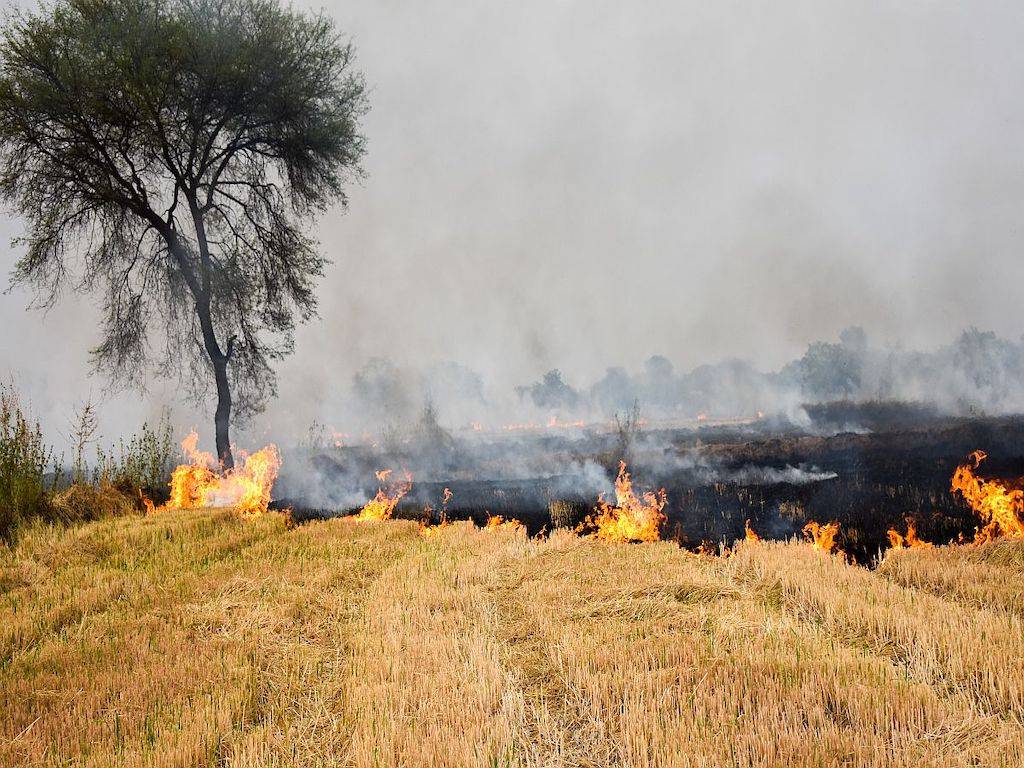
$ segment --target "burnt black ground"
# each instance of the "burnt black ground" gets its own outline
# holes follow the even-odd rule
[[[961,499],[950,493],[950,479],[957,465],[978,448],[990,454],[980,471],[985,476],[1015,479],[1024,475],[1024,417],[941,418],[929,411],[901,412],[889,423],[876,420],[873,431],[812,434],[785,424],[651,431],[637,440],[658,450],[637,450],[637,459],[630,464],[638,490],[665,487],[668,497],[664,534],[688,548],[742,538],[745,519],[766,539],[796,536],[807,520],[841,523],[840,546],[860,562],[869,562],[887,543],[886,531],[892,526],[904,531],[908,517],[916,523],[919,537],[939,543],[973,535],[978,521]],[[577,478],[562,476],[515,479],[490,479],[465,468],[477,461],[479,467],[495,466],[495,446],[467,443],[456,448],[467,458],[462,463],[458,454],[443,459],[454,464],[446,478],[444,462],[435,462],[431,480],[418,482],[398,507],[397,517],[438,520],[444,487],[454,494],[444,511],[450,519],[473,519],[482,524],[489,513],[520,519],[533,535],[551,526],[549,503],[557,500],[569,502],[579,520],[596,501],[596,493],[582,493]],[[518,438],[509,451],[517,455],[537,450],[559,451],[578,460],[589,459],[604,467],[607,478],[614,477],[619,458],[614,439],[608,434],[583,434],[578,436]],[[783,469],[787,467],[805,467],[820,473],[836,473],[834,478],[802,483],[731,483],[731,474],[746,467]],[[369,467],[416,463],[417,456],[370,456],[342,451],[320,458],[330,473],[332,465],[340,474],[355,461],[366,464],[365,474],[373,481]],[[296,520],[348,513],[353,509],[316,509],[299,498],[280,499],[275,506],[292,506]],[[367,498],[376,490],[371,481],[366,488]]]

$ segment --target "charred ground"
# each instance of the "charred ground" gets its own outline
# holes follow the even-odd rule
[[[438,446],[411,441],[386,448],[370,445],[309,452],[308,459],[320,486],[355,486],[351,502],[324,503],[306,496],[301,474],[285,477],[278,506],[292,506],[297,520],[349,513],[374,492],[373,471],[382,467],[408,467],[414,476],[413,488],[397,507],[396,516],[412,519],[472,519],[481,524],[490,513],[519,518],[532,534],[583,520],[625,454],[638,486],[667,490],[665,536],[689,548],[729,543],[743,536],[745,520],[764,537],[779,539],[795,536],[809,520],[841,523],[840,546],[858,561],[869,562],[887,542],[886,530],[914,521],[921,537],[938,543],[972,536],[979,521],[963,501],[950,493],[950,477],[969,452],[982,447],[991,457],[984,472],[1001,478],[1024,475],[1024,417],[947,417],[926,406],[888,403],[836,403],[807,409],[812,422],[799,426],[784,420],[761,419],[745,423],[643,429],[626,441],[609,429],[586,428],[564,433],[455,437]],[[447,505],[442,502],[445,487],[453,494]],[[552,521],[552,505],[558,503],[559,519]]]

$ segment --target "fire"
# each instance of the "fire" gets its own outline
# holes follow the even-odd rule
[[[450,524],[447,520],[443,520],[435,526],[425,522],[421,522],[419,528],[419,534],[425,538],[431,538],[439,534],[443,529],[447,528]]]
[[[443,490],[442,504],[439,523],[435,525],[429,524],[432,517],[433,510],[429,505],[424,508],[424,515],[425,519],[420,522],[419,528],[419,532],[421,536],[428,538],[435,536],[443,529],[449,526],[447,515],[447,506],[453,497],[453,492],[446,486]]]
[[[533,421],[518,423],[511,423],[502,425],[502,429],[506,431],[539,431],[545,429],[577,429],[586,427],[586,422],[581,419],[569,421],[563,421],[555,414],[543,424]]]
[[[639,497],[633,492],[631,476],[626,470],[626,463],[621,461],[615,484],[616,504],[612,505],[605,500],[602,494],[594,511],[598,514],[588,517],[587,524],[597,528],[596,536],[600,540],[610,542],[655,541],[660,538],[659,528],[667,517],[662,511],[667,502],[666,492],[663,488],[656,493],[646,492]]]
[[[557,428],[581,428],[585,427],[585,421],[581,419],[572,421],[561,421],[557,415],[551,417],[545,426],[550,429]]]
[[[975,534],[975,543],[988,542],[1001,536],[1017,538],[1024,537],[1024,490],[1009,488],[998,480],[986,480],[978,477],[975,472],[987,455],[984,451],[977,450],[970,454],[968,462],[961,465],[956,469],[951,482],[951,491],[959,492],[986,525]]]
[[[376,494],[353,518],[359,522],[390,520],[398,503],[408,492],[412,486],[412,476],[406,471],[403,480],[395,483],[388,483],[392,470],[380,470],[375,473],[380,485]]]
[[[829,553],[835,552],[840,555],[841,552],[835,543],[835,539],[839,531],[839,522],[834,522],[822,525],[814,521],[810,521],[803,527],[803,533],[816,549]]]
[[[762,541],[762,537],[752,529],[749,518],[745,522],[745,540],[748,542],[757,542]]]
[[[929,548],[933,546],[931,543],[919,539],[916,534],[916,524],[908,518],[907,523],[907,531],[906,535],[902,535],[894,528],[890,528],[887,533],[889,539],[890,545],[893,549],[914,548]]]
[[[241,465],[223,472],[215,471],[217,463],[211,453],[198,450],[198,434],[193,430],[182,442],[181,447],[189,463],[177,467],[172,473],[170,499],[160,509],[147,502],[148,512],[209,507],[236,507],[243,515],[254,516],[266,513],[271,499],[271,492],[281,465],[280,459],[276,446],[272,444],[250,455],[239,451]]]
[[[517,423],[513,423],[502,425],[502,429],[506,431],[514,431],[535,430],[540,429],[540,425],[538,423],[530,421],[532,422]]]
[[[492,531],[498,531],[502,530],[516,533],[521,532],[525,532],[525,527],[518,519],[505,519],[499,515],[488,516],[488,519],[484,529]]]
[[[698,557],[702,558],[705,557],[713,557],[718,555],[718,550],[716,546],[706,541],[701,541],[694,554]]]

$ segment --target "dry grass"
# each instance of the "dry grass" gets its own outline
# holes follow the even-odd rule
[[[1024,618],[1024,547],[1017,541],[1004,540],[973,547],[949,546],[889,551],[878,571],[896,583],[928,591],[939,596],[963,602],[976,607],[1007,611]]]
[[[184,512],[96,521],[72,529],[29,528],[0,561],[0,765],[334,766],[1015,766],[1024,764],[1024,639],[1019,596],[1022,550],[1011,546],[900,552],[873,573],[796,544],[747,544],[731,559],[698,558],[669,545],[603,545],[559,530],[545,542],[456,523],[425,539],[413,523],[326,521],[289,529],[276,515],[245,522],[228,512]]]
[[[143,511],[144,507],[140,492],[116,486],[105,479],[96,484],[76,483],[67,488],[52,495],[49,503],[51,519],[67,524],[83,522],[133,514]]]

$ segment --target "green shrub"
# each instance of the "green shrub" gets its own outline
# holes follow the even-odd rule
[[[109,453],[98,451],[98,463],[93,484],[98,486],[105,482],[115,484],[122,489],[129,488],[145,491],[150,499],[165,493],[173,466],[175,448],[169,412],[164,410],[154,427],[144,422],[139,432],[127,440],[120,439],[116,451],[112,448]]]
[[[39,424],[30,422],[23,409],[17,393],[8,385],[0,384],[0,539],[11,541],[18,526],[29,519],[44,515],[47,510],[47,468],[55,467],[53,483],[58,475],[53,452],[44,442]]]

